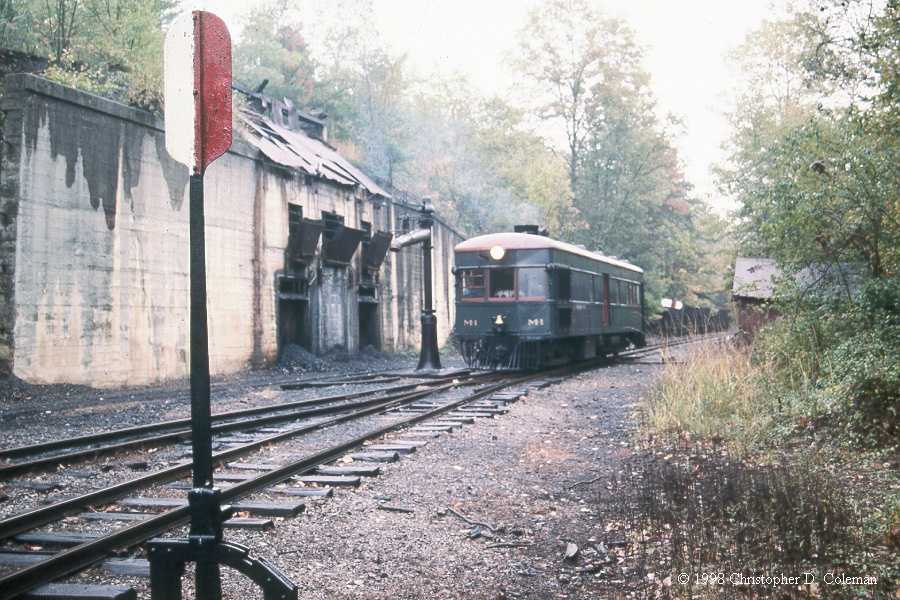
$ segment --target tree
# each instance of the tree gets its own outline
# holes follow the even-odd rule
[[[818,116],[792,131],[765,151],[764,158],[750,171],[744,173],[743,183],[737,189],[743,203],[741,214],[745,228],[769,255],[795,270],[803,267],[827,265],[836,271],[846,265],[863,265],[867,276],[877,279],[896,272],[900,264],[900,221],[898,217],[898,198],[900,194],[900,179],[896,167],[900,158],[900,148],[895,141],[872,131],[871,116],[853,111],[835,116]]]
[[[35,38],[33,28],[32,2],[28,0],[0,0],[0,48],[11,49],[33,54],[35,50]]]
[[[151,109],[158,109],[161,99],[163,26],[173,18],[177,4],[175,0],[0,0],[0,39],[4,46],[48,57],[51,64],[45,75],[61,82]]]
[[[897,270],[898,214],[897,203],[900,187],[896,166],[900,152],[897,142],[896,64],[889,59],[897,57],[896,42],[900,29],[898,2],[890,1],[881,13],[869,2],[822,2],[816,10],[798,13],[783,23],[768,23],[749,38],[744,48],[756,48],[755,53],[738,54],[741,67],[751,74],[748,90],[740,96],[739,113],[752,116],[732,120],[737,124],[732,143],[731,168],[722,170],[722,182],[740,200],[744,249],[776,258],[790,269],[813,265],[861,264],[869,277],[880,278]],[[765,90],[787,90],[782,96]],[[772,64],[780,65],[774,74]]]
[[[284,97],[301,106],[306,106],[314,94],[316,66],[302,32],[302,24],[297,21],[284,0],[256,6],[244,17],[242,36],[233,50],[234,79],[253,89],[265,81],[269,81],[264,92],[274,97]]]
[[[591,107],[598,93],[602,94],[606,86],[641,88],[646,84],[646,78],[638,67],[642,55],[634,41],[632,33],[621,20],[603,16],[585,0],[550,0],[531,12],[520,37],[518,68],[534,89],[538,99],[537,114],[543,120],[562,122],[565,132],[570,191],[574,198],[577,194],[581,161],[591,124]]]

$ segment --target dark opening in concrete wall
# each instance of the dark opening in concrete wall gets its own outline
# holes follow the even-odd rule
[[[362,349],[370,346],[376,349],[381,349],[379,321],[378,312],[378,305],[373,303],[359,303],[359,347]]]
[[[298,345],[308,350],[311,348],[308,301],[296,299],[279,299],[279,354],[281,354],[288,345]]]

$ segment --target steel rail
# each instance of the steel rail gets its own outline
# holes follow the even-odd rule
[[[175,428],[190,428],[190,417],[135,426],[96,433],[4,449],[0,449],[0,459],[5,459],[42,453],[61,448],[68,448],[96,443],[108,440]],[[237,410],[212,415],[213,422],[234,418],[316,404],[343,401],[371,394],[397,392],[412,389],[424,385],[434,384],[432,381],[404,384],[371,390],[360,391],[343,394]],[[432,380],[437,383],[443,379]]]
[[[107,405],[112,401],[136,401],[135,395],[140,395],[143,402],[156,402],[168,399],[189,397],[189,388],[181,388],[169,390],[145,387],[146,388],[133,388],[110,392],[103,392],[102,400],[93,399],[86,403],[85,399],[73,400],[60,405],[65,410],[73,407],[82,408],[89,406]],[[222,380],[211,382],[211,390],[216,390],[223,387],[232,388],[255,388],[296,383],[301,381],[297,375],[272,378],[258,377],[253,380],[226,381]],[[356,372],[357,373],[334,373],[305,379],[304,382],[326,382],[330,380],[343,380],[349,382],[357,382],[397,373],[393,370]],[[24,408],[0,414],[0,422],[13,420],[37,413],[44,409]],[[101,390],[89,390],[99,394]]]
[[[44,470],[83,459],[92,458],[125,450],[138,448],[191,438],[191,428],[183,428],[171,432],[88,449],[49,456],[22,462],[0,465],[0,480],[30,472]],[[306,409],[220,424],[211,426],[212,433],[222,433],[254,428],[269,424],[309,417],[344,412],[399,398],[404,395],[400,393],[371,399],[332,406]],[[447,380],[442,379],[416,385],[410,387],[433,387]],[[322,402],[304,401],[317,404]]]
[[[134,546],[162,533],[174,526],[187,522],[190,516],[189,507],[185,506],[171,510],[119,530],[101,538],[87,542],[51,556],[47,559],[0,578],[0,600],[9,600],[42,584],[84,569],[105,558],[112,550]],[[221,499],[225,502],[233,500],[310,470],[323,463],[332,461],[369,440],[434,417],[491,394],[506,387],[545,375],[541,372],[520,377],[511,381],[494,384],[465,397],[428,411],[373,430],[345,442],[315,453],[294,462],[222,490]],[[416,392],[409,395],[427,395],[457,387],[453,382],[431,390]],[[361,411],[351,417],[356,418],[381,412],[384,407],[375,407]],[[329,425],[349,420],[348,415],[329,421]],[[285,438],[286,434],[279,434],[273,437]]]
[[[715,342],[728,339],[729,334],[719,334],[708,336],[697,336],[684,338],[660,343],[642,348],[639,348],[618,354],[618,358],[639,358],[657,351],[689,344],[703,342]]]
[[[91,505],[111,502],[124,495],[142,487],[181,478],[191,472],[192,462],[183,462],[176,465],[98,490],[8,517],[0,521],[0,541],[18,534],[41,526],[77,512]],[[384,402],[379,405],[296,428],[213,454],[214,463],[219,464],[252,452],[263,446],[355,419],[375,414],[381,411],[411,402],[434,393],[455,387],[474,385],[478,382],[471,381],[447,383],[430,389],[414,391],[392,400]]]

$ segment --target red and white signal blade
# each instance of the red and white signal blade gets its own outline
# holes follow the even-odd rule
[[[232,142],[231,55],[230,35],[225,24],[218,16],[206,11],[194,11],[177,19],[166,34],[164,64],[166,149],[174,159],[190,167],[194,175],[202,175],[208,165],[227,151]]]

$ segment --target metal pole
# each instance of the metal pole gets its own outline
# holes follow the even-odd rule
[[[190,180],[190,338],[191,362],[191,412],[192,426],[193,488],[212,487],[212,468],[210,386],[208,342],[204,215],[203,198],[203,175],[191,175]]]
[[[215,547],[222,539],[221,511],[219,503],[218,490],[213,489],[210,392],[205,251],[205,229],[203,175],[191,175],[190,180],[190,298],[191,400],[193,477],[193,488],[189,494],[191,517],[189,540],[197,552],[196,583],[196,597],[205,600],[219,600],[221,596],[220,570],[215,557]]]
[[[441,369],[437,340],[437,328],[435,312],[433,308],[432,279],[432,262],[431,257],[432,251],[431,234],[423,242],[423,284],[424,288],[423,301],[423,307],[421,319],[421,333],[422,337],[419,362],[416,370],[437,370]],[[426,201],[421,210],[422,216],[419,221],[419,227],[431,231],[433,224],[432,210]]]

